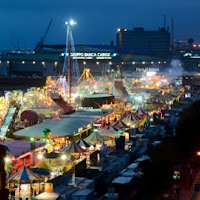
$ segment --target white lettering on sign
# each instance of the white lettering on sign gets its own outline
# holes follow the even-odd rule
[[[136,72],[159,72],[159,68],[136,68]]]
[[[112,53],[82,53],[78,52],[76,53],[72,53],[70,54],[73,60],[74,59],[112,59],[111,54]]]

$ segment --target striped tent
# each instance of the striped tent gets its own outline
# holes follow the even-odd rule
[[[80,147],[82,146],[80,146],[74,141],[72,141],[72,142],[62,149],[61,148],[61,152],[70,153],[70,154],[77,153],[79,154],[85,152],[85,150]]]
[[[25,166],[22,169],[9,178],[8,181],[26,182],[39,181],[41,181],[40,177],[36,175],[36,174],[31,171],[31,169],[30,169]]]
[[[83,148],[83,147],[86,148],[90,147],[90,144],[85,141],[86,140],[81,139],[80,140],[76,142],[79,146]]]
[[[124,129],[128,128],[128,124],[127,126],[122,120],[120,120],[111,125],[114,127],[118,129]]]
[[[119,135],[115,132],[113,132],[109,130],[109,129],[105,127],[106,128],[104,128],[99,131],[99,135],[102,136],[115,137],[116,137]]]
[[[98,134],[97,132],[94,132],[92,133],[86,138],[85,139],[86,142],[90,142],[99,143],[100,142],[101,144],[104,140],[103,137]]]
[[[134,112],[143,117],[147,117],[149,115],[140,108],[138,109]]]
[[[117,133],[119,130],[119,128],[117,128],[112,125],[109,125],[105,127],[105,128],[114,133]]]
[[[126,124],[131,126],[136,125],[138,125],[140,123],[140,119],[135,115],[133,113],[129,113],[126,117],[121,120]]]

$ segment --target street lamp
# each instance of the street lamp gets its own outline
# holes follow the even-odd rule
[[[71,26],[76,25],[74,24],[78,24],[73,20],[69,20],[71,21],[66,21],[65,23],[67,26],[67,30],[68,28],[67,33],[66,39],[67,43],[66,46],[66,50],[68,57],[68,76],[69,92],[69,103],[71,106],[71,97],[72,81],[72,73],[71,58],[71,37],[70,39]]]

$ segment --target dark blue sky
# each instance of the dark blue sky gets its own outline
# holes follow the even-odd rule
[[[175,39],[186,39],[193,37],[196,41],[200,41],[200,28],[199,24],[200,14],[200,0],[115,0],[70,0],[44,0],[0,0],[0,49],[15,47],[18,39],[21,48],[34,48],[34,47],[44,33],[51,18],[53,18],[53,22],[48,35],[46,39],[46,43],[65,43],[65,38],[66,28],[64,22],[70,18],[74,18],[78,23],[73,29],[74,40],[76,44],[109,44],[111,40],[115,40],[115,34],[118,27],[130,29],[134,27],[143,27],[146,29],[157,29],[158,27],[163,25],[163,14],[165,13],[167,17],[167,25],[171,27],[171,18],[174,17],[175,23]]]

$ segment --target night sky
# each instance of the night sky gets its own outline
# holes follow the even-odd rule
[[[167,25],[171,28],[171,18],[174,17],[175,25],[175,39],[187,39],[193,37],[196,42],[200,42],[200,22],[200,1],[198,0],[115,0],[70,0],[43,0],[0,0],[0,49],[8,49],[17,47],[17,41],[18,39],[20,48],[33,48],[44,34],[49,22],[52,17],[54,19],[45,43],[51,44],[60,44],[65,43],[65,39],[66,27],[64,23],[66,20],[74,18],[78,24],[73,27],[73,33],[75,44],[110,44],[111,39],[115,41],[115,34],[118,27],[130,29],[134,27],[143,27],[149,30],[156,29],[163,25],[163,15],[166,14],[167,20]]]

